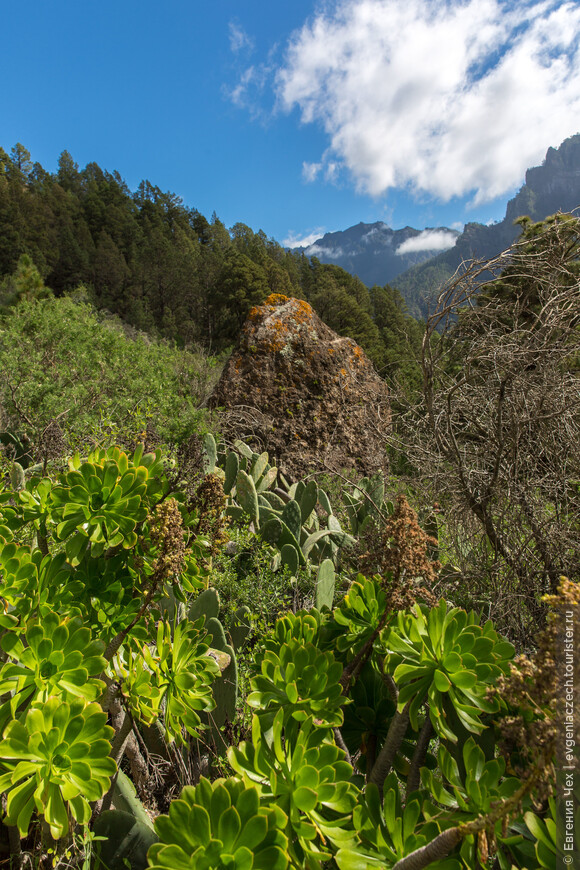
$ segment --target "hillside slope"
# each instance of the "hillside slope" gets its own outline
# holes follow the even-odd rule
[[[527,215],[537,222],[558,211],[569,212],[580,206],[580,133],[565,140],[558,149],[549,148],[543,165],[527,169],[525,183],[515,197],[508,202],[504,219],[496,224],[487,226],[477,223],[468,223],[453,247],[399,275],[393,283],[403,296],[412,315],[423,317],[428,313],[429,305],[441,284],[447,280],[464,261],[494,257],[510,246],[521,230],[514,223],[519,216]]]

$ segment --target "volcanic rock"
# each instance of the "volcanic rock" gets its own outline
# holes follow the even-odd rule
[[[237,345],[224,370],[212,397],[211,404],[225,409],[224,432],[226,438],[241,438],[258,450],[265,450],[287,476],[294,480],[308,472],[325,468],[333,470],[355,469],[359,474],[369,474],[387,467],[385,442],[390,426],[390,409],[387,387],[374,370],[372,364],[363,351],[352,339],[340,337],[322,322],[307,302],[274,293],[261,305],[251,309]]]

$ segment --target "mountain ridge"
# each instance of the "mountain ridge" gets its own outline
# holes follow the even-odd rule
[[[334,263],[357,277],[367,286],[391,284],[401,293],[411,315],[425,318],[431,300],[438,289],[464,261],[494,257],[510,246],[521,231],[514,221],[525,214],[537,222],[558,211],[571,211],[580,206],[580,133],[565,139],[558,148],[549,147],[542,165],[528,168],[525,175],[525,182],[515,196],[507,202],[505,216],[501,221],[487,226],[473,221],[466,223],[462,233],[443,227],[420,230],[409,227],[394,231],[381,221],[370,224],[360,223],[343,231],[328,233],[308,247],[300,249],[308,256],[315,256],[323,263]],[[444,241],[453,242],[440,251],[420,250],[397,253],[397,249],[413,240],[421,244],[421,235],[426,243],[438,236],[442,247]],[[381,244],[370,246],[371,233]]]
[[[322,263],[338,265],[362,281],[368,286],[376,284],[383,285],[402,272],[433,257],[433,249],[427,246],[443,242],[448,246],[453,245],[460,232],[444,227],[435,227],[418,230],[409,226],[394,230],[381,220],[370,224],[361,222],[342,231],[327,233],[309,246],[296,249],[311,257],[315,257]],[[422,236],[427,247],[416,246],[417,240],[421,243]]]

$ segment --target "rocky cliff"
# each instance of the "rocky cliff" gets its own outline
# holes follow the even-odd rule
[[[452,248],[434,257],[427,262],[413,267],[395,278],[392,283],[402,294],[412,314],[423,317],[428,314],[430,303],[440,288],[463,262],[468,262],[473,259],[486,259],[495,257],[510,246],[520,233],[520,227],[513,224],[517,218],[526,215],[537,222],[558,211],[569,212],[580,207],[580,133],[565,140],[558,149],[550,148],[542,165],[527,169],[525,183],[514,198],[507,203],[505,217],[501,222],[488,226],[477,223],[468,223]]]
[[[390,426],[389,399],[385,383],[379,378],[362,349],[352,339],[340,337],[322,322],[307,302],[273,293],[263,304],[252,309],[243,328],[238,344],[226,366],[210,403],[225,410],[224,425],[226,438],[238,437],[269,453],[286,475],[293,479],[310,471],[325,469],[354,469],[362,475],[386,468],[385,438]]]

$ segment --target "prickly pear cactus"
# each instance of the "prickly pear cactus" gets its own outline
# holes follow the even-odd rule
[[[10,480],[13,491],[19,491],[25,489],[25,473],[23,467],[17,462],[13,462],[10,469]]]
[[[282,512],[281,520],[288,528],[295,538],[296,538],[299,542],[302,524],[302,518],[300,506],[298,501],[293,500],[287,503]]]
[[[318,488],[316,481],[312,480],[305,487],[300,500],[300,507],[302,524],[303,523],[307,522],[318,501]]]
[[[239,470],[237,475],[236,482],[237,499],[244,510],[250,517],[257,527],[259,527],[259,510],[258,499],[255,484],[253,478],[245,471]]]
[[[230,662],[221,675],[213,684],[213,695],[216,706],[210,715],[211,717],[212,734],[216,747],[219,752],[225,751],[228,746],[221,729],[227,722],[232,723],[235,717],[239,683],[237,661],[234,649],[231,645],[225,643],[223,651],[230,656]]]
[[[230,451],[227,455],[225,463],[225,470],[224,491],[228,496],[232,491],[233,487],[235,486],[237,476],[240,466],[239,457],[235,451]]]
[[[333,563],[330,559],[325,559],[321,564],[318,570],[315,591],[315,605],[318,610],[325,606],[332,610],[335,588],[335,571]]]
[[[295,575],[299,569],[300,560],[298,551],[293,544],[285,543],[281,549],[281,563],[289,568],[291,574]]]
[[[206,474],[211,473],[215,470],[217,459],[217,445],[214,437],[211,433],[207,433],[204,437],[204,471]]]
[[[197,621],[200,617],[205,616],[207,628],[209,619],[213,617],[217,618],[220,606],[219,595],[215,588],[211,587],[200,593],[190,606],[188,614],[189,619],[193,622]]]
[[[249,636],[251,629],[251,610],[245,605],[237,609],[230,622],[229,630],[233,646],[236,652],[239,652],[245,644]]]

